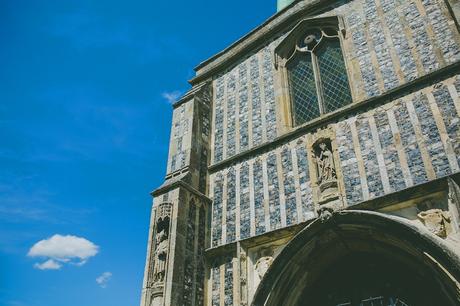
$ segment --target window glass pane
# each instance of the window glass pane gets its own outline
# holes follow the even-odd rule
[[[294,124],[299,125],[309,121],[319,116],[320,114],[318,103],[312,62],[310,53],[301,53],[288,65],[288,71],[293,111]]]
[[[352,100],[344,60],[342,54],[339,40],[336,38],[332,39],[328,39],[321,45],[317,54],[321,80],[321,82],[323,89],[324,99],[323,104],[325,112],[330,112],[349,104]]]

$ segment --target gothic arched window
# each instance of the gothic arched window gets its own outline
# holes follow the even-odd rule
[[[352,100],[344,59],[342,54],[339,36],[336,30],[326,28],[310,31],[302,38],[298,42],[296,46],[296,52],[287,60],[286,64],[291,97],[291,105],[294,125],[299,125],[309,121],[325,113],[331,112],[350,103]]]
[[[280,71],[281,98],[287,126],[297,126],[306,123],[327,113],[332,112],[352,102],[352,93],[350,88],[345,59],[342,53],[341,38],[345,36],[345,29],[343,19],[339,16],[329,16],[329,17],[305,19],[298,23],[293,29],[280,43],[275,50],[275,68],[281,67]]]

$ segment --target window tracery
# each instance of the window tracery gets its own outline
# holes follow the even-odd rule
[[[326,113],[332,112],[352,102],[352,96],[344,57],[342,53],[341,37],[345,32],[341,18],[336,16],[316,19],[307,19],[299,23],[275,50],[275,66],[281,66],[282,86],[288,92],[284,93],[289,106],[287,111],[290,115],[292,126],[302,125]]]

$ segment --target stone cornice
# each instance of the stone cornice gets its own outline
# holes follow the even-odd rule
[[[174,189],[181,187],[208,203],[211,203],[212,201],[211,199],[199,191],[189,184],[180,179],[173,181],[170,183],[166,183],[159,188],[151,192],[152,197],[157,197],[162,195],[171,190]]]
[[[210,174],[250,158],[269,151],[276,147],[293,140],[311,131],[313,131],[328,124],[337,122],[343,118],[346,118],[362,111],[393,101],[418,89],[429,86],[454,75],[460,73],[460,62],[455,63],[433,72],[395,88],[379,96],[351,104],[334,112],[326,114],[276,138],[275,140],[257,146],[226,159],[218,163],[209,166],[208,170]]]
[[[338,0],[305,0],[301,1],[297,0],[285,8],[268,19],[262,24],[238,40],[227,48],[201,63],[195,67],[196,76],[189,81],[192,85],[198,84],[234,64],[247,53],[259,48],[276,35],[284,30],[288,27],[297,23],[301,17],[312,15],[321,11],[327,5],[335,2]]]

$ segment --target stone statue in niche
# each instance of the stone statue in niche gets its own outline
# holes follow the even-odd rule
[[[319,189],[319,204],[323,205],[327,203],[331,206],[332,211],[337,204],[330,203],[338,198],[338,187],[336,169],[334,158],[331,145],[331,140],[327,138],[320,138],[313,147],[313,155],[316,166],[316,172],[317,182]]]
[[[451,218],[449,213],[444,211],[440,209],[429,209],[431,210],[424,211],[418,214],[418,217],[421,221],[427,228],[431,232],[436,235],[442,238],[447,238],[451,231]]]
[[[265,274],[271,265],[273,261],[273,257],[269,256],[264,256],[260,258],[259,258],[256,263],[255,268],[257,272],[260,279],[262,279]]]
[[[162,282],[164,279],[166,267],[166,263],[168,248],[168,234],[166,233],[166,229],[162,229],[157,236],[157,246],[155,252],[154,278],[154,282]]]
[[[315,152],[318,171],[318,180],[319,184],[333,180],[337,180],[336,172],[334,164],[333,153],[325,142],[320,142],[318,146],[319,150]]]
[[[172,210],[172,203],[161,203],[157,208],[156,216],[157,214],[156,229],[157,233],[155,239],[155,246],[153,260],[154,260],[153,269],[153,275],[152,279],[153,283],[158,285],[164,281],[166,273],[167,263],[167,258],[169,247],[169,235],[170,221]]]

